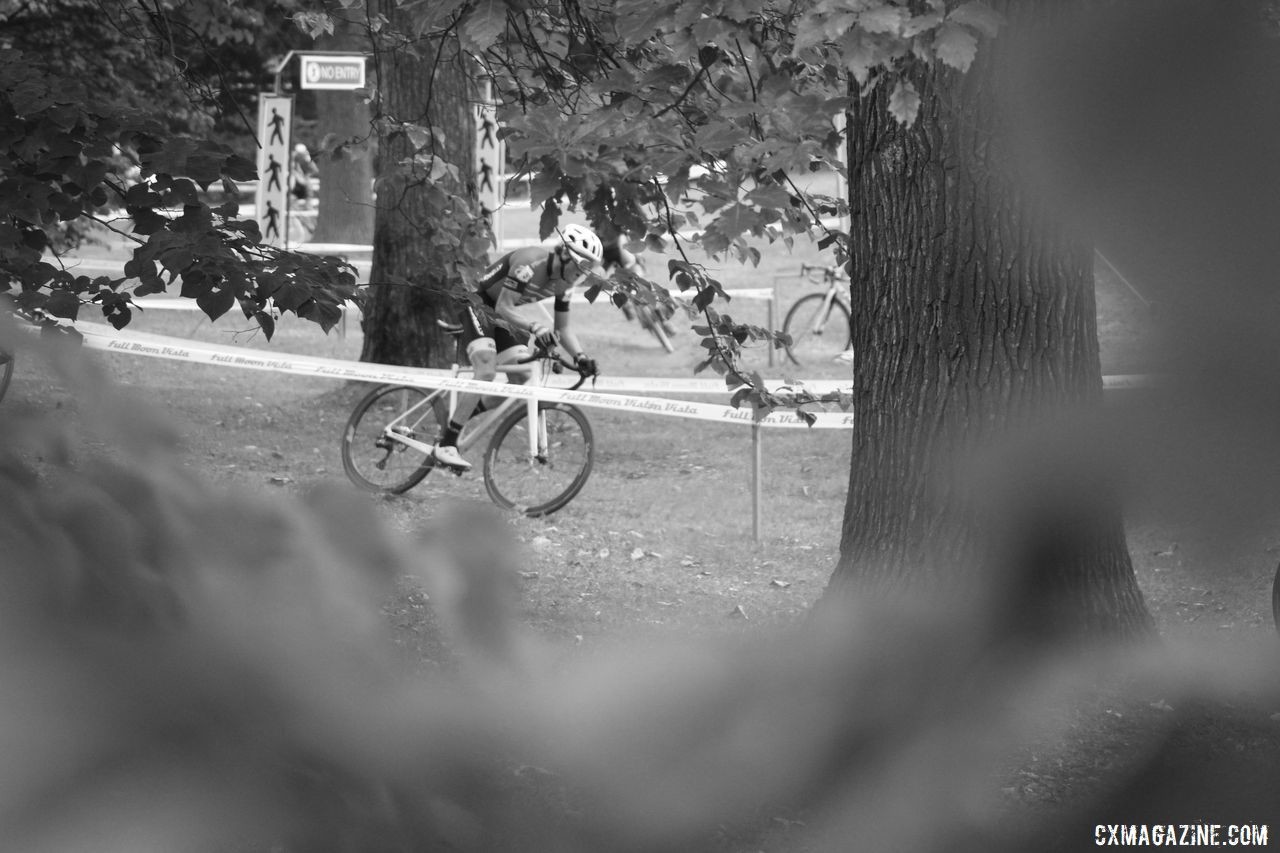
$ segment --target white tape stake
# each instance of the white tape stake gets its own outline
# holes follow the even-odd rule
[[[753,470],[752,509],[753,522],[752,527],[754,540],[758,545],[761,541],[762,478],[761,474],[762,464],[762,431],[758,424],[753,424],[752,428]]]

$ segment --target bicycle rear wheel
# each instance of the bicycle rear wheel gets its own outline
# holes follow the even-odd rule
[[[782,330],[791,337],[792,344],[786,348],[789,357],[796,365],[817,364],[829,362],[851,347],[851,318],[848,308],[840,299],[833,296],[828,303],[827,293],[811,293],[798,300],[787,313]]]
[[[536,452],[531,453],[530,422],[524,406],[512,411],[497,428],[484,456],[484,480],[491,499],[499,506],[533,517],[548,515],[564,507],[584,486],[593,466],[594,446],[592,430],[586,416],[578,409],[562,402],[539,402],[535,427]]]
[[[344,430],[342,441],[342,459],[345,472],[354,484],[365,490],[377,493],[401,494],[419,483],[435,465],[429,454],[396,439],[396,434],[427,443],[434,442],[448,416],[448,399],[444,392],[406,386],[385,385],[374,389],[355,408]]]

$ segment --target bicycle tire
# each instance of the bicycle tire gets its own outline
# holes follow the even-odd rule
[[[447,415],[447,398],[444,392],[399,385],[383,385],[374,389],[357,404],[344,429],[342,441],[342,460],[345,473],[354,484],[366,491],[389,494],[402,494],[420,483],[435,466],[431,456],[405,444],[383,438],[384,428],[402,413],[426,399],[433,400],[432,405],[412,424],[406,426],[408,436],[421,441],[433,442]],[[433,431],[431,435],[423,434],[428,430]]]
[[[11,381],[14,369],[14,357],[12,353],[6,351],[0,350],[0,400],[3,400]]]
[[[575,407],[559,402],[543,401],[538,404],[539,420],[547,423],[549,459],[529,459],[528,412],[522,407],[512,411],[496,429],[484,456],[484,481],[491,500],[500,507],[534,517],[548,515],[562,508],[581,491],[591,472],[594,460],[594,443],[592,429],[584,413]]]
[[[810,293],[797,300],[788,311],[783,324],[783,332],[791,336],[791,344],[785,348],[788,356],[795,365],[808,365],[829,362],[851,347],[851,317],[849,309],[839,297],[833,297],[824,317],[820,317],[827,293]]]

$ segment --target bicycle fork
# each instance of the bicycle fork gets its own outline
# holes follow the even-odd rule
[[[544,465],[548,460],[547,450],[548,446],[547,425],[546,419],[538,405],[539,401],[534,397],[526,401],[528,423],[532,426],[528,431],[529,439],[529,459]]]
[[[830,318],[834,302],[836,298],[836,293],[834,288],[829,288],[825,295],[820,308],[815,316],[813,325],[810,330],[813,335],[822,336],[826,325]]]

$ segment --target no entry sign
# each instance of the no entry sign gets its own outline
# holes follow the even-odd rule
[[[316,55],[300,54],[300,86],[304,89],[356,90],[365,87],[365,57],[361,55]]]

